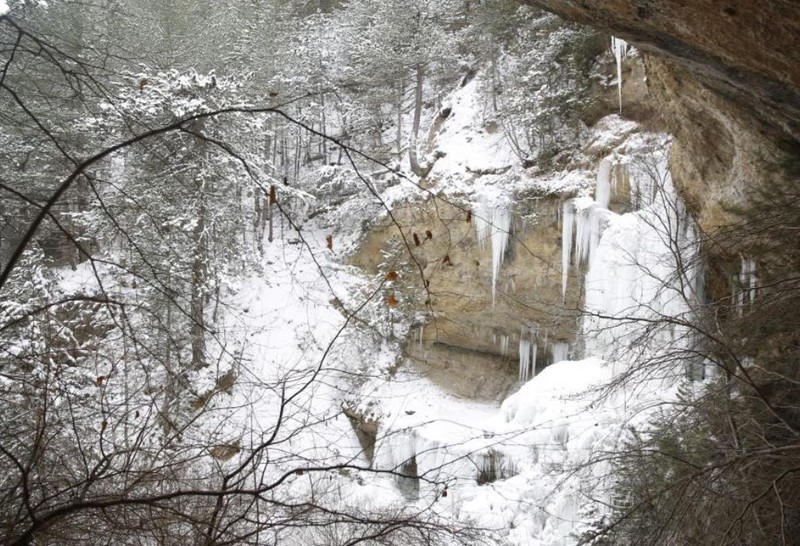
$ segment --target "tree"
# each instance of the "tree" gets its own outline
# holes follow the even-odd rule
[[[430,76],[448,80],[459,70],[457,58],[458,25],[463,18],[463,7],[460,1],[436,2],[419,1],[411,4],[391,0],[383,3],[367,2],[350,2],[341,13],[338,27],[344,32],[348,66],[351,77],[362,85],[368,85],[378,103],[374,108],[379,118],[377,135],[381,134],[390,121],[381,117],[384,104],[392,104],[397,116],[398,152],[403,132],[402,116],[405,110],[406,82],[410,79],[413,87],[412,120],[408,143],[409,165],[415,175],[424,177],[431,165],[423,165],[419,157],[419,133],[427,83]],[[384,94],[374,94],[375,85],[384,85]]]
[[[275,180],[261,149],[265,116],[280,117],[318,138],[322,136],[273,106],[251,106],[233,91],[236,81],[197,73],[145,73],[119,79],[81,57],[71,55],[8,16],[0,16],[3,65],[0,93],[13,108],[4,109],[3,127],[22,128],[49,145],[43,160],[26,165],[44,197],[26,192],[16,175],[17,163],[4,164],[2,192],[30,206],[29,220],[12,242],[0,276],[0,457],[8,471],[0,482],[0,522],[5,544],[202,544],[325,543],[474,544],[482,538],[469,526],[453,524],[436,512],[437,494],[416,507],[367,509],[342,497],[341,490],[355,487],[362,476],[397,476],[400,471],[369,469],[359,448],[345,449],[334,441],[297,452],[292,446],[303,437],[345,438],[332,413],[314,413],[313,390],[341,379],[326,361],[357,310],[346,311],[333,338],[315,352],[320,359],[267,376],[236,382],[237,374],[245,373],[241,350],[229,345],[210,305],[224,283],[226,270],[237,271],[252,253],[256,230],[254,195]],[[61,234],[78,256],[72,265],[89,276],[76,291],[66,290],[35,244],[46,234],[43,226]],[[24,86],[31,73],[69,93],[84,114],[73,123],[88,136],[77,147],[45,105],[38,85]],[[232,423],[232,413],[251,410],[233,404],[228,396],[234,388],[244,390],[259,407],[261,423],[244,436]],[[282,189],[275,205],[304,248],[312,248],[291,209],[290,189]],[[82,183],[90,198],[66,214],[56,206]],[[50,156],[60,160],[57,170],[49,168]]]

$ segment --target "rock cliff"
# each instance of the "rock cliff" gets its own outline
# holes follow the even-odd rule
[[[763,183],[765,176],[774,174],[788,158],[797,157],[800,146],[800,3],[788,0],[754,2],[745,0],[524,0],[529,4],[551,11],[567,19],[590,25],[626,40],[647,54],[646,65],[650,91],[677,143],[672,156],[672,170],[679,188],[704,229],[710,232],[727,222],[723,205],[739,202],[751,186]]]

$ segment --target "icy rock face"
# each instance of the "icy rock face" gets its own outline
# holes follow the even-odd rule
[[[486,248],[490,244],[492,259],[491,265],[492,277],[492,300],[493,306],[496,301],[497,283],[500,270],[507,249],[511,226],[511,206],[506,197],[501,197],[493,203],[485,201],[478,204],[476,208],[475,221],[476,233],[479,247]]]
[[[800,140],[800,51],[795,44],[800,31],[800,5],[793,2],[738,2],[735,6],[725,0],[665,0],[645,5],[637,0],[525,0],[530,4],[549,10],[565,18],[599,28],[627,41],[643,51],[660,54],[690,71],[689,76],[736,107],[738,115],[758,119],[761,125]],[[755,47],[751,36],[769,36]]]
[[[446,391],[468,398],[498,400],[515,388],[520,379],[519,358],[527,359],[528,375],[551,362],[551,344],[574,339],[577,332],[574,309],[579,305],[580,283],[572,283],[567,290],[567,306],[562,306],[561,272],[557,266],[561,256],[559,219],[560,199],[558,194],[512,205],[511,197],[496,195],[476,195],[472,206],[455,207],[443,202],[424,201],[397,208],[393,213],[411,244],[412,253],[421,266],[428,284],[427,291],[415,262],[409,262],[406,248],[396,264],[408,267],[395,290],[420,305],[415,309],[426,323],[421,342],[418,330],[409,342],[408,349],[418,368]],[[397,227],[385,218],[371,229],[350,261],[371,274],[378,274],[391,240],[399,238]],[[522,337],[530,341],[529,352],[518,353]],[[539,345],[536,360],[533,366],[533,344]],[[423,303],[431,295],[432,310]],[[413,233],[421,239],[418,247],[414,244]],[[529,328],[534,328],[538,334],[531,339]]]
[[[770,178],[794,176],[786,166],[794,160],[800,136],[800,48],[796,47],[800,26],[800,2],[738,2],[734,4],[727,0],[665,0],[657,2],[644,2],[637,0],[525,0],[530,4],[552,11],[565,18],[593,26],[624,40],[645,54],[650,104],[676,139],[670,165],[676,186],[703,232],[710,233],[735,221],[722,204],[741,204],[749,189],[768,187]]]
[[[610,464],[602,461],[586,464],[595,454],[613,451],[629,426],[645,423],[649,410],[671,394],[674,387],[662,380],[642,381],[633,394],[622,389],[599,399],[590,391],[612,380],[637,357],[648,356],[682,343],[686,335],[670,326],[648,330],[649,335],[642,338],[642,323],[635,320],[685,316],[702,295],[702,271],[696,260],[697,242],[696,229],[675,191],[664,159],[629,164],[630,196],[638,210],[619,215],[605,208],[614,185],[607,177],[614,167],[610,158],[600,162],[595,199],[584,197],[567,201],[562,219],[565,267],[583,265],[586,315],[580,332],[588,358],[570,361],[570,344],[553,341],[546,350],[553,364],[537,372],[535,362],[541,351],[537,329],[523,325],[519,341],[519,380],[524,382],[519,391],[507,398],[493,419],[471,424],[474,437],[434,446],[430,440],[413,439],[416,453],[424,453],[425,463],[416,455],[416,469],[453,477],[452,508],[457,515],[503,530],[510,544],[543,546],[572,545],[577,541],[573,534],[584,510],[592,508],[589,499],[599,499],[599,507],[608,502]],[[486,465],[490,461],[504,461],[492,474],[497,479],[478,490],[475,484],[454,477],[475,475],[475,465]],[[744,289],[755,287],[753,263],[744,258],[739,281]],[[401,446],[390,458],[396,466],[408,455]],[[447,437],[441,430],[424,432],[420,436],[431,438]],[[466,458],[474,464],[472,469],[461,465]],[[514,438],[510,443],[498,439]]]
[[[650,135],[618,147],[598,163],[594,175],[594,195],[584,186],[578,198],[541,200],[536,204],[538,217],[548,218],[547,229],[537,229],[530,238],[511,215],[506,225],[506,209],[496,202],[480,201],[475,206],[474,227],[451,229],[446,249],[453,265],[427,267],[434,295],[466,290],[467,279],[482,286],[482,305],[473,310],[477,292],[471,291],[462,308],[449,303],[447,320],[465,322],[459,311],[470,317],[472,339],[460,341],[460,348],[488,346],[507,361],[520,390],[507,397],[500,407],[451,398],[438,389],[433,394],[418,384],[394,383],[384,410],[390,415],[377,446],[376,465],[406,474],[395,484],[409,502],[421,503],[439,493],[428,480],[448,482],[448,496],[437,501],[456,518],[499,530],[506,543],[523,546],[572,546],[583,514],[608,505],[611,468],[607,462],[588,463],[595,455],[613,452],[632,426],[644,426],[650,409],[672,395],[672,386],[664,381],[643,381],[634,394],[623,389],[601,398],[590,392],[628,370],[633,359],[663,351],[687,338],[687,333],[671,327],[651,330],[643,339],[640,325],[629,320],[684,316],[702,296],[702,269],[696,259],[697,232],[675,190],[665,160],[658,152],[669,148],[668,138]],[[577,343],[568,343],[575,338],[554,335],[548,324],[554,308],[585,307]],[[552,260],[543,284],[521,274],[536,261],[519,259],[516,236]],[[544,314],[509,306],[510,278],[516,279],[515,298],[531,297],[552,304]],[[468,357],[450,349],[442,383],[458,381],[459,375],[478,380],[460,364]],[[433,321],[426,327],[421,352],[433,353],[442,346],[432,341],[449,327],[444,321]],[[744,260],[739,284],[751,291],[756,266]],[[494,239],[497,224],[515,235]],[[435,275],[440,271],[450,282],[440,284]],[[452,241],[471,241],[462,251]],[[584,304],[575,295],[585,292]],[[485,264],[475,263],[476,253]]]

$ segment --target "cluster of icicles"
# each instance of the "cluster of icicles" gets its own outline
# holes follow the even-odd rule
[[[494,304],[496,300],[496,290],[499,271],[507,248],[512,218],[509,201],[491,204],[483,203],[476,208],[475,223],[478,243],[481,250],[491,243],[492,255],[492,299]],[[612,163],[604,159],[600,166],[595,196],[595,202],[607,209],[613,191],[611,173]],[[622,60],[627,57],[628,43],[621,39],[612,36],[612,49],[616,63],[620,113],[622,109]],[[596,247],[599,237],[599,230],[597,225],[589,227],[587,234],[597,234],[597,238],[586,240],[579,238],[577,254],[580,263],[587,261],[592,247]],[[585,226],[581,217],[576,222],[576,229],[583,235]],[[568,210],[565,206],[565,220],[568,213],[575,219],[575,209]],[[641,188],[651,195],[655,188]],[[566,272],[562,288],[566,291]],[[565,255],[569,254],[570,249],[566,249]],[[612,180],[616,184],[616,177]],[[593,217],[589,221],[596,221]]]
[[[511,215],[510,204],[507,200],[493,205],[483,204],[479,205],[475,219],[478,244],[481,249],[486,248],[490,242],[492,251],[492,301],[494,306],[496,299],[496,291],[497,281],[501,265],[507,248],[511,225]]]
[[[537,337],[537,333],[535,329],[529,329],[528,333],[523,326],[520,337],[519,348],[519,382],[525,382],[532,378],[536,373],[537,360],[539,351],[539,347]],[[565,360],[569,357],[569,344],[562,342],[553,343],[549,348],[545,338],[545,351],[549,350],[553,363],[559,362]]]
[[[569,357],[569,344],[562,342],[550,343],[545,332],[544,340],[540,339],[538,328],[523,326],[520,331],[518,352],[519,356],[519,381],[524,382],[530,379],[535,375],[537,363],[540,353],[540,342],[543,346],[541,353],[545,354],[549,353],[553,363],[565,360]],[[511,348],[511,335],[500,335],[499,340],[502,356],[508,356]],[[494,343],[498,342],[497,335]]]
[[[656,193],[656,183],[645,177],[632,180],[628,177],[626,164],[612,162],[611,158],[605,158],[601,161],[597,174],[594,199],[587,197],[572,198],[564,202],[561,215],[562,229],[562,297],[566,299],[569,274],[572,264],[579,267],[589,263],[599,244],[601,235],[610,214],[608,208],[612,195],[616,192],[619,181],[624,179],[630,186],[630,201],[633,208],[638,209],[651,203]]]

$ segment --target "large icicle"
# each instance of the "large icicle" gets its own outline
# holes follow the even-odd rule
[[[571,262],[570,257],[571,257],[573,237],[573,229],[575,221],[575,206],[569,199],[563,203],[562,223],[562,297],[565,299],[570,266]]]
[[[504,258],[509,236],[511,221],[511,216],[510,211],[506,208],[497,209],[493,218],[492,235],[492,300],[494,305],[496,298],[496,286],[501,264]]]
[[[480,248],[485,248],[488,240],[491,244],[492,254],[492,301],[494,306],[496,299],[496,287],[500,269],[506,250],[510,233],[511,219],[510,205],[507,201],[492,205],[481,205],[475,219],[478,242]]]
[[[525,334],[524,328],[520,337],[519,350],[519,381],[522,382],[529,380],[531,357],[531,346],[530,339]]]
[[[612,189],[612,163],[608,158],[604,158],[600,164],[597,175],[595,193],[595,201],[600,206],[604,208],[608,208],[611,199]]]
[[[627,49],[627,42],[621,39],[612,36],[612,48],[614,55],[616,65],[618,89],[619,110],[620,115],[622,112],[622,60],[626,57]]]
[[[739,291],[737,301],[740,311],[746,303],[753,303],[755,299],[756,287],[757,282],[756,273],[756,264],[755,260],[741,256],[741,266],[739,276]]]
[[[566,343],[561,342],[553,344],[551,351],[552,355],[552,362],[554,363],[563,361],[568,359],[569,347],[570,346]]]

